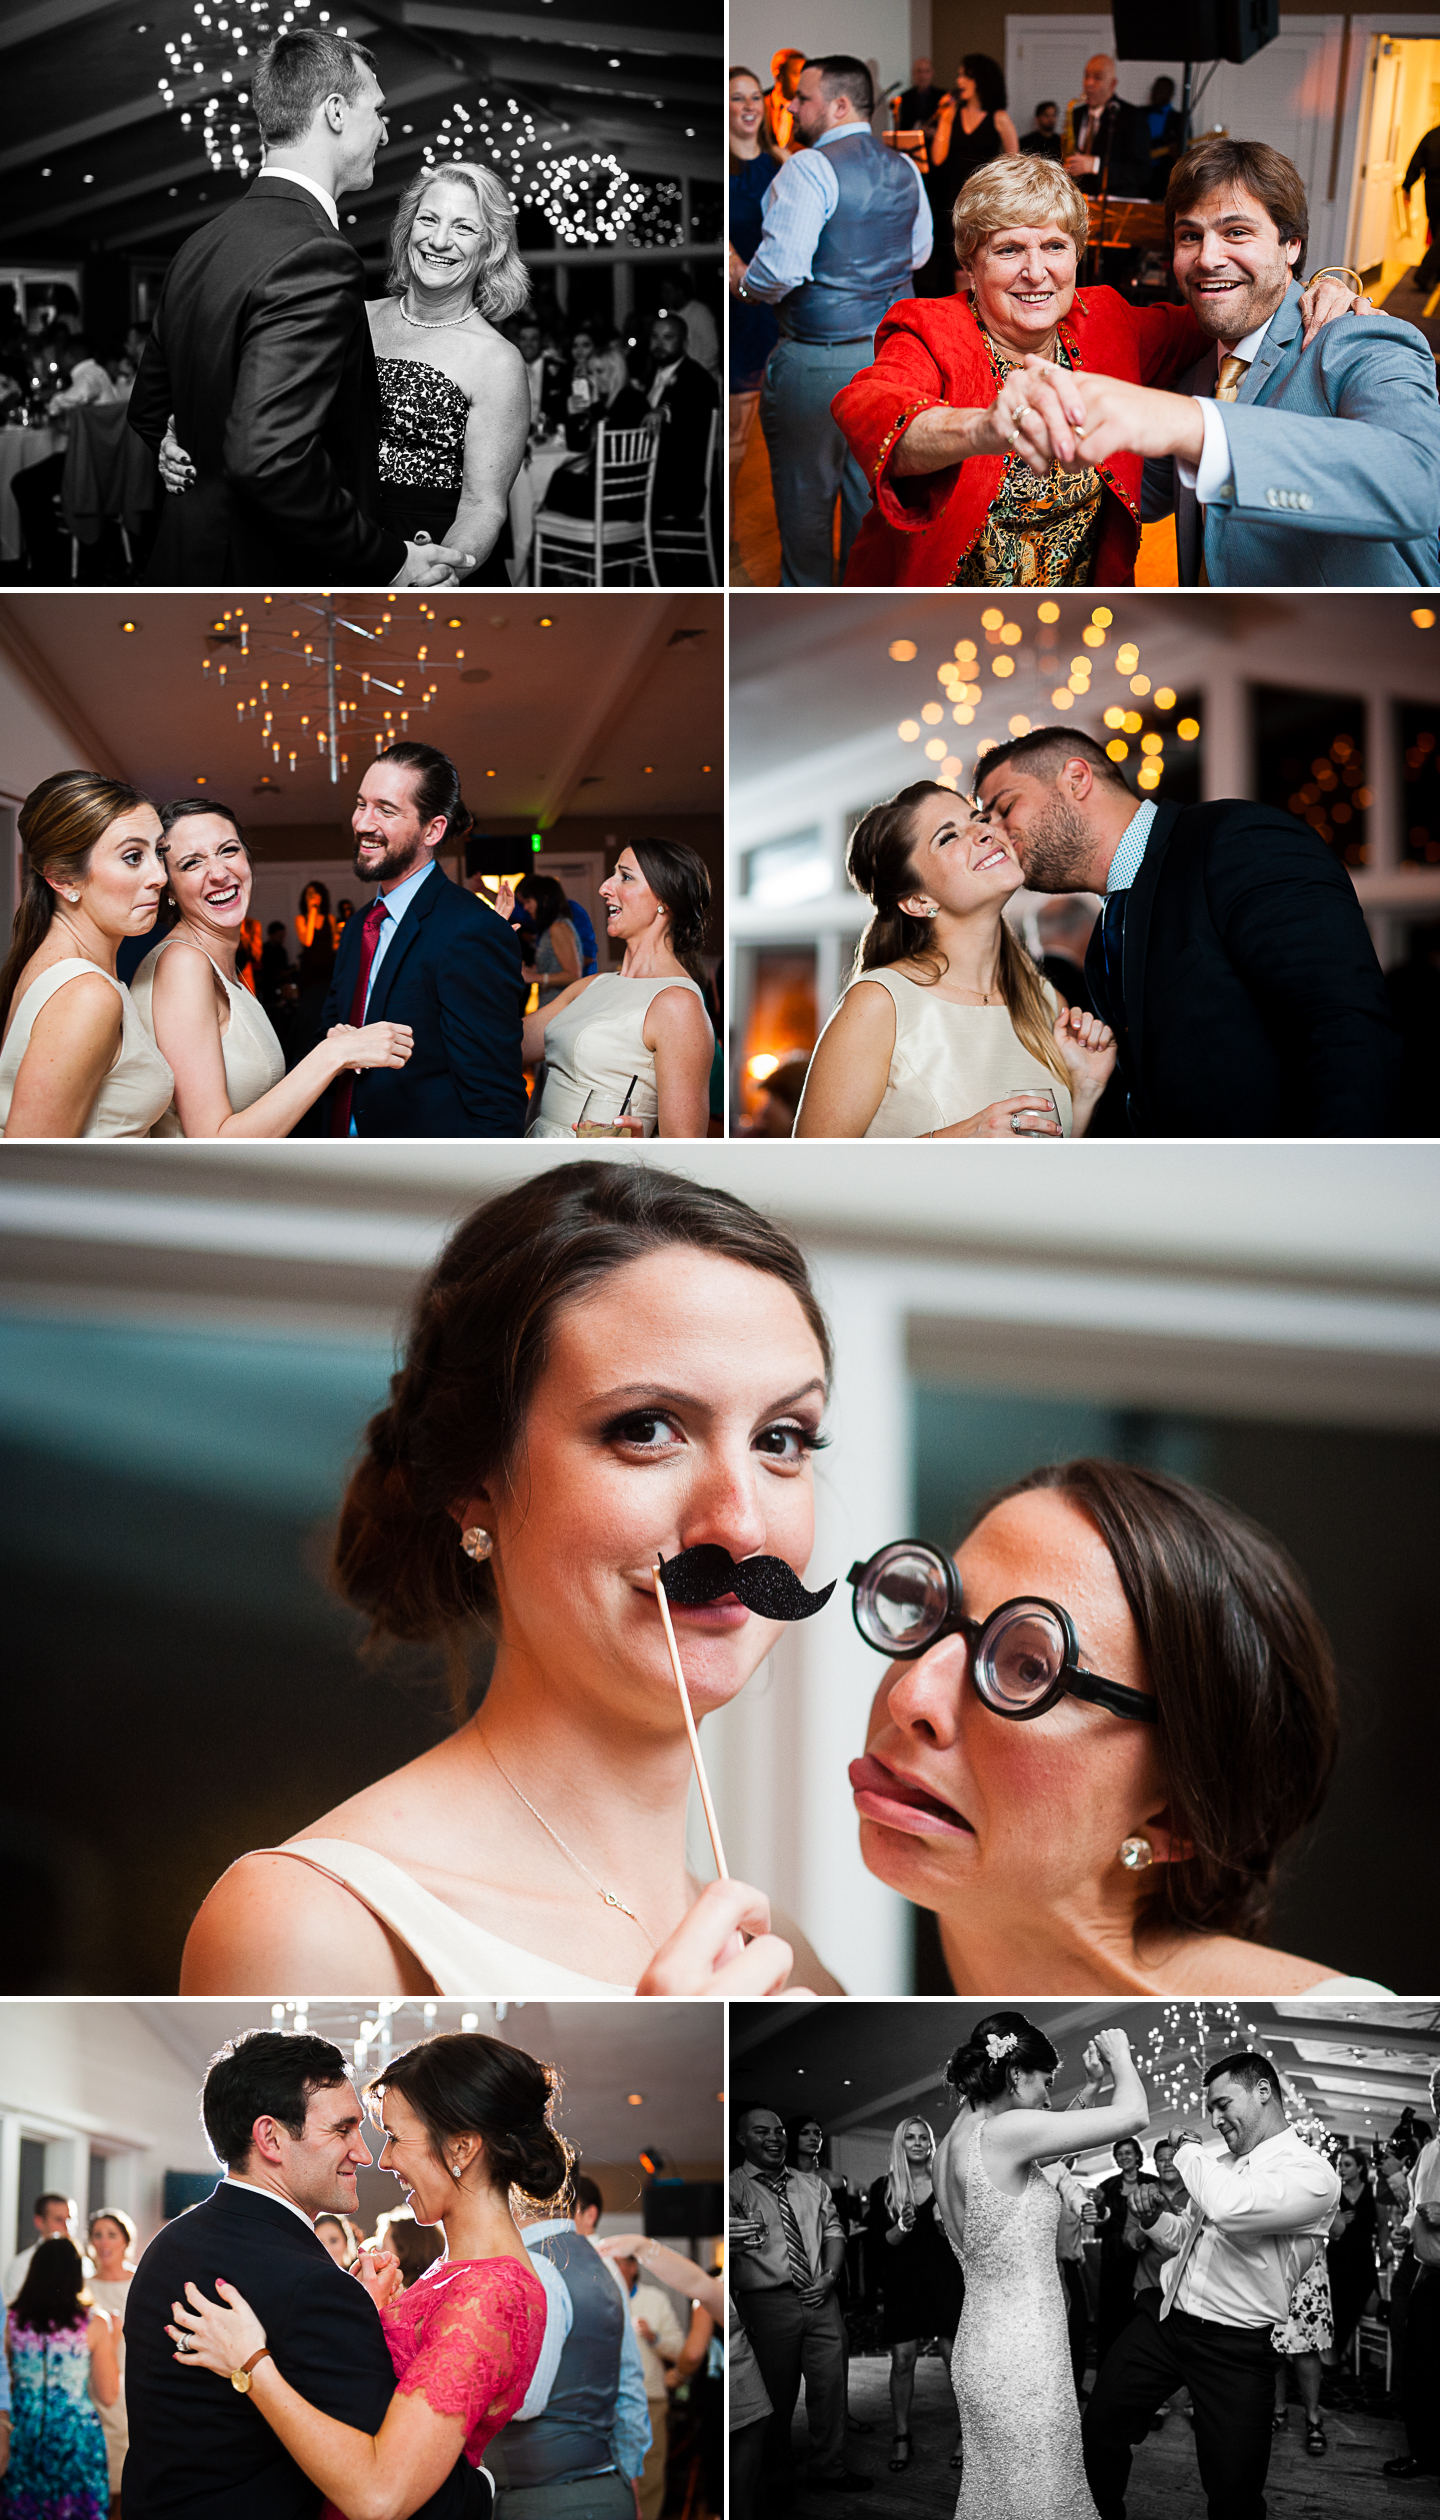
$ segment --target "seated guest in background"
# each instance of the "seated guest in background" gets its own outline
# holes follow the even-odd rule
[[[642,426],[650,409],[642,391],[630,383],[625,351],[613,341],[586,357],[583,372],[578,358],[565,408],[564,429],[566,444],[576,459],[563,465],[554,475],[545,494],[545,506],[568,516],[591,516],[595,502],[595,460],[599,429],[628,430]]]
[[[1017,853],[1026,884],[1039,893],[1102,893],[1106,906],[1087,955],[1086,978],[1094,1009],[1115,1033],[1136,1136],[1375,1137],[1392,1133],[1402,1060],[1380,970],[1348,872],[1309,828],[1287,814],[1243,800],[1184,807],[1136,798],[1102,748],[1079,730],[1042,726],[997,747],[978,765],[977,796]]]
[[[858,949],[852,981],[816,1045],[796,1123],[796,1136],[972,1138],[1082,1135],[1116,1060],[1107,1026],[1059,1001],[1001,914],[1025,881],[1012,844],[955,792],[922,780],[864,814],[849,842],[846,872],[875,909]]]
[[[729,149],[728,232],[730,252],[743,266],[757,253],[763,230],[763,204],[780,162],[770,147],[761,87],[755,72],[736,66],[729,72]],[[759,301],[734,299],[729,308],[728,359],[729,476],[732,490],[753,426],[765,364],[778,338],[778,322],[771,307]]]
[[[807,145],[804,136],[797,128],[794,104],[807,55],[803,50],[783,46],[771,58],[772,85],[765,98],[765,115],[770,147],[777,159],[784,159],[794,150]]]
[[[1151,133],[1147,113],[1122,101],[1117,94],[1117,64],[1110,55],[1096,55],[1086,62],[1083,78],[1083,98],[1074,105],[1074,150],[1064,160],[1065,168],[1085,194],[1147,198],[1151,174]]]
[[[970,53],[959,63],[954,90],[943,96],[929,144],[930,168],[925,180],[933,221],[933,251],[915,283],[916,296],[949,299],[955,292],[957,279],[953,246],[953,214],[956,197],[978,167],[1002,155],[1018,154],[1018,137],[1008,112],[1005,79],[998,63],[985,54]]]
[[[835,395],[869,358],[874,330],[929,256],[933,231],[928,201],[915,161],[881,147],[868,129],[874,101],[869,70],[851,56],[833,55],[805,63],[797,94],[796,117],[811,146],[779,172],[764,202],[762,241],[747,265],[730,249],[730,287],[737,297],[776,306],[781,336],[766,367],[760,401],[780,537],[782,584],[825,587],[834,579],[835,504],[840,506],[840,575],[864,512],[868,486],[831,414]]]
[[[115,969],[120,945],[152,930],[164,882],[161,820],[152,803],[132,787],[91,772],[61,772],[42,782],[21,805],[17,828],[29,862],[9,955],[0,974],[0,1132],[9,1137],[148,1137],[172,1100],[173,1078]]]
[[[658,523],[692,523],[703,509],[706,490],[706,462],[711,417],[719,405],[716,379],[687,352],[687,328],[678,314],[657,317],[650,329],[651,376],[646,391],[647,407],[660,434],[651,512]],[[675,561],[683,579],[694,564],[682,556]]]
[[[666,306],[660,311],[672,314],[685,327],[687,355],[717,382],[721,367],[719,326],[710,306],[697,291],[694,272],[681,267],[667,282],[668,296]]]
[[[1160,76],[1152,85],[1147,115],[1151,147],[1151,179],[1149,188],[1151,199],[1162,199],[1170,172],[1181,153],[1183,142],[1183,115],[1174,107],[1175,81],[1167,76]]]
[[[131,983],[135,1006],[176,1079],[173,1104],[152,1129],[152,1136],[280,1138],[287,1136],[313,1104],[347,1071],[377,1066],[404,1067],[413,1046],[408,1027],[384,1022],[358,1030],[339,1024],[287,1074],[281,1044],[262,1004],[237,978],[237,950],[251,895],[252,871],[238,823],[228,806],[196,796],[162,809],[168,908],[175,920],[145,958]]]
[[[848,582],[859,584],[1053,585],[1130,584],[1138,551],[1143,458],[1132,437],[1112,433],[1094,457],[1063,435],[1063,395],[1086,396],[1111,368],[1144,384],[1165,385],[1192,365],[1206,338],[1197,311],[1166,304],[1136,308],[1107,286],[1076,290],[1089,213],[1071,177],[1041,158],[1000,158],[973,175],[955,203],[955,245],[969,297],[896,306],[877,334],[876,359],[836,399],[835,416],[873,487],[875,502],[856,543]],[[1324,278],[1297,309],[1309,332],[1353,304],[1347,286]],[[1172,395],[1133,395],[1124,404],[1191,410]],[[1049,380],[1032,362],[1051,362]]]
[[[609,942],[624,947],[620,968],[542,995],[540,1010],[524,1019],[524,1057],[528,1067],[545,1062],[544,1088],[527,1136],[568,1137],[587,1128],[610,1131],[623,1116],[634,1135],[706,1136],[714,1033],[704,1005],[704,946],[711,892],[709,873],[697,852],[682,843],[651,839],[624,848],[602,888]]]
[[[942,92],[934,80],[932,59],[921,56],[912,62],[912,85],[901,95],[899,120],[901,129],[912,130],[921,128],[932,119],[941,103]]]
[[[1019,147],[1022,153],[1046,158],[1059,164],[1062,154],[1062,145],[1057,128],[1059,105],[1053,100],[1045,100],[1035,106],[1033,128],[1020,137]]]
[[[567,381],[564,360],[545,344],[540,324],[532,315],[521,320],[514,337],[524,365],[530,393],[532,434],[547,436],[558,434],[563,425]]]
[[[1026,377],[1033,427],[1043,428],[1060,463],[1101,467],[1145,457],[1144,514],[1147,521],[1174,511],[1181,583],[1252,586],[1431,586],[1440,581],[1440,416],[1433,355],[1420,331],[1385,314],[1368,313],[1364,321],[1306,325],[1300,282],[1307,247],[1308,213],[1303,184],[1290,161],[1263,143],[1209,137],[1188,150],[1171,175],[1165,206],[1177,287],[1206,342],[1205,351],[1164,394],[1108,375],[1103,354],[1089,358],[1084,378]]]
[[[50,409],[54,415],[82,405],[108,403],[118,399],[114,385],[105,367],[96,359],[86,337],[71,333],[57,346],[56,355],[63,381],[51,398]]]

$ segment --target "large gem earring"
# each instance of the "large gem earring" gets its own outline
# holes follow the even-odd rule
[[[483,1561],[491,1556],[494,1546],[492,1535],[479,1525],[466,1528],[461,1534],[460,1545],[465,1554],[473,1561]]]
[[[1133,1835],[1123,1841],[1119,1850],[1119,1860],[1125,1868],[1134,1872],[1151,1867],[1154,1860],[1153,1848],[1149,1839],[1143,1835]]]

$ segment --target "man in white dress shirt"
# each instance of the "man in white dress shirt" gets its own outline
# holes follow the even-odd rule
[[[1084,2419],[1086,2472],[1101,2520],[1123,2520],[1133,2445],[1146,2435],[1153,2415],[1181,2384],[1188,2385],[1194,2409],[1196,2452],[1210,2520],[1265,2520],[1275,2363],[1271,2331],[1285,2320],[1298,2279],[1321,2252],[1340,2199],[1339,2175],[1288,2126],[1277,2069],[1262,2054],[1239,2050],[1211,2065],[1204,2078],[1207,2110],[1230,2158],[1220,2159],[1203,2150],[1193,2128],[1176,2130],[1174,2165],[1191,2201],[1183,2214],[1152,2200],[1138,2217],[1167,2258],[1158,2305],[1151,2294],[1118,2339],[1098,2375]]]

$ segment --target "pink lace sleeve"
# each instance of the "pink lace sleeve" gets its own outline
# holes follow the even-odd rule
[[[438,2271],[438,2280],[426,2279],[406,2293],[384,2320],[396,2365],[401,2359],[399,2328],[408,2328],[416,2346],[397,2378],[398,2394],[421,2392],[435,2413],[462,2418],[472,2459],[522,2402],[537,2362],[544,2333],[546,2310],[544,2290],[530,2269],[509,2257],[466,2262]]]

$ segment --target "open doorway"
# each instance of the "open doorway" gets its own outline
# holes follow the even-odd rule
[[[1365,98],[1361,168],[1357,200],[1353,261],[1380,302],[1410,321],[1440,310],[1440,291],[1427,285],[1422,299],[1414,278],[1426,252],[1428,228],[1423,186],[1407,194],[1405,179],[1424,134],[1440,126],[1440,38],[1397,38],[1379,34],[1372,38],[1372,56]]]

